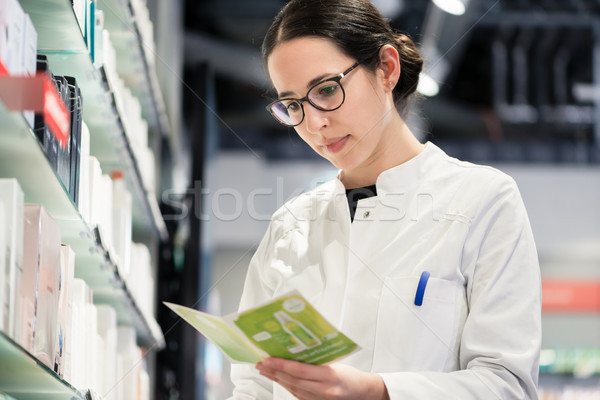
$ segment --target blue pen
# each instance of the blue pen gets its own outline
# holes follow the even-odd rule
[[[430,274],[428,271],[423,271],[420,278],[417,288],[414,303],[417,306],[421,306],[423,302],[423,298],[424,296],[425,290]]]

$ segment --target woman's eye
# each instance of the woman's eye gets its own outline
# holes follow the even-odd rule
[[[324,86],[319,89],[319,94],[325,96],[333,96],[336,92],[338,88],[338,85],[336,84],[332,84],[330,85]]]
[[[300,106],[298,102],[291,102],[287,107],[288,113],[294,113],[299,111],[300,110]]]

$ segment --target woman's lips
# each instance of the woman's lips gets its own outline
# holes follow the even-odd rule
[[[350,136],[351,135],[347,135],[343,137],[338,139],[335,139],[323,145],[327,152],[332,154],[341,151],[347,142]]]

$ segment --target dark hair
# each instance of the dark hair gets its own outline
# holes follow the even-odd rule
[[[345,54],[358,60],[363,66],[373,72],[380,64],[379,51],[386,44],[393,45],[399,52],[401,71],[399,80],[394,90],[394,98],[400,109],[404,108],[407,99],[416,89],[423,62],[415,43],[405,34],[395,33],[377,9],[367,0],[291,0],[281,10],[275,18],[263,41],[262,48],[263,61],[266,65],[269,56],[278,44],[296,38],[311,36],[322,37],[332,40]]]

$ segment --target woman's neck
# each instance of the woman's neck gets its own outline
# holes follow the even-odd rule
[[[375,151],[364,164],[350,170],[343,170],[339,178],[347,189],[369,186],[375,184],[378,176],[384,171],[404,163],[418,155],[424,149],[424,145],[417,140],[403,120],[398,116],[394,123],[390,124],[387,129]]]

